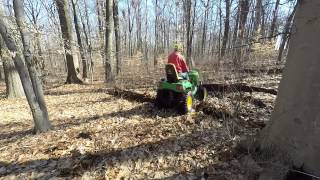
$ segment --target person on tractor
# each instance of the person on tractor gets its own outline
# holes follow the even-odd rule
[[[176,69],[180,76],[184,79],[188,79],[188,75],[189,69],[183,56],[181,53],[183,48],[182,49],[182,44],[177,43],[175,44],[174,45],[174,50],[168,57],[168,63],[174,64]]]

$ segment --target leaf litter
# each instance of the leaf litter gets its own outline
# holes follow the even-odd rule
[[[126,94],[118,89],[105,87],[104,83],[96,83],[92,85],[62,85],[46,90],[46,102],[48,107],[50,120],[55,130],[40,134],[32,134],[32,117],[25,98],[11,100],[0,98],[0,127],[0,179],[47,179],[51,178],[92,179],[195,179],[203,177],[210,179],[246,179],[245,166],[240,163],[245,155],[236,150],[241,137],[254,134],[261,129],[269,118],[273,107],[275,96],[261,93],[239,93],[227,94],[221,97],[211,94],[207,102],[198,104],[194,113],[187,115],[179,116],[172,110],[160,110],[155,108],[151,102],[145,102],[133,97],[132,93]],[[131,91],[148,99],[153,98],[155,93],[142,88]],[[257,99],[264,103],[263,107],[258,106],[252,102]],[[261,83],[261,79],[257,80]]]

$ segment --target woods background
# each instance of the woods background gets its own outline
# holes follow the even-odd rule
[[[189,65],[199,68],[207,67],[211,74],[213,70],[230,69],[252,69],[252,65],[260,66],[264,64],[271,68],[277,63],[282,63],[283,55],[286,55],[286,44],[289,39],[292,17],[290,18],[296,2],[291,0],[201,0],[193,1],[189,0],[179,1],[143,0],[115,0],[111,2],[112,11],[107,13],[108,7],[105,0],[70,0],[64,5],[67,10],[68,24],[72,33],[70,41],[75,57],[76,69],[75,73],[81,73],[82,78],[86,81],[90,80],[105,80],[108,74],[112,74],[111,79],[129,76],[133,72],[140,74],[157,78],[166,60],[166,56],[172,49],[172,44],[181,41],[184,45],[184,52]],[[57,5],[55,1],[25,0],[24,5],[28,30],[32,37],[32,53],[36,59],[37,69],[41,72],[41,76],[44,81],[65,81],[68,69]],[[16,32],[12,1],[2,1],[6,19],[13,24],[11,30]],[[106,33],[109,28],[108,23],[113,25],[110,30],[111,34],[110,58],[106,58]],[[210,81],[209,75],[204,72],[205,79]],[[17,44],[21,42],[17,35]],[[103,70],[109,71],[103,76]]]

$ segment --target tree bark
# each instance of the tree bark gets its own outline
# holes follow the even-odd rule
[[[92,48],[91,33],[91,29],[89,23],[89,19],[88,6],[86,0],[83,1],[85,8],[85,19],[84,21],[82,17],[82,19],[83,31],[85,35],[86,45],[87,50],[88,54],[88,62],[87,64],[89,65],[88,69],[90,72],[91,76],[91,80],[93,83],[93,68],[94,64],[92,58]]]
[[[277,57],[278,62],[281,62],[284,49],[288,39],[290,37],[291,29],[290,31],[291,27],[292,20],[296,11],[297,7],[297,5],[296,5],[287,20],[284,28],[284,34],[282,36],[282,40],[279,48],[278,59]]]
[[[83,72],[82,76],[85,82],[87,80],[88,76],[88,62],[85,54],[85,50],[83,46],[81,35],[79,23],[78,18],[79,20],[76,10],[76,5],[75,0],[71,0],[72,7],[73,11],[73,16],[75,28],[77,38],[77,42],[79,47],[80,55],[81,56]]]
[[[25,60],[29,73],[33,88],[34,93],[36,97],[44,118],[43,121],[45,122],[41,124],[45,126],[43,127],[36,127],[36,131],[43,131],[40,129],[46,129],[51,126],[48,120],[49,119],[46,104],[44,98],[43,88],[35,67],[35,63],[33,60],[31,49],[31,39],[32,39],[29,35],[26,24],[25,20],[25,16],[23,3],[22,0],[13,0],[13,4],[16,20],[21,37],[23,46],[24,48],[24,53]]]
[[[106,44],[105,51],[106,55],[105,70],[105,81],[108,82],[112,82],[114,81],[114,77],[112,69],[112,50],[113,44],[112,35],[114,31],[113,28],[114,28],[113,19],[113,0],[107,0],[106,3],[106,20],[105,18],[106,24],[106,31],[105,40],[106,38],[105,46]]]
[[[99,38],[98,36],[99,41],[100,53],[102,58],[103,64],[105,61],[105,51],[104,53],[105,49],[104,46],[105,41],[104,30],[104,17],[102,12],[102,8],[103,8],[100,1],[102,0],[96,0],[96,7],[98,19],[98,26],[99,32],[98,34]]]
[[[7,50],[6,46],[1,36],[0,37],[0,52],[1,60],[3,64],[4,76],[6,87],[6,97],[10,99],[11,98],[19,98],[24,96],[25,95],[23,89],[21,81],[18,73],[15,67],[13,60],[6,56],[4,54],[5,49]]]
[[[262,19],[263,11],[262,0],[258,0],[256,1],[255,12],[254,25],[253,30],[253,34],[256,35],[257,35],[257,32],[260,31],[261,33],[262,29],[261,27],[262,25]]]
[[[209,13],[209,7],[210,3],[209,5],[210,1],[208,0],[207,1],[204,5],[205,9],[204,19],[203,22],[202,33],[201,48],[200,52],[202,56],[205,52],[206,48],[207,30],[207,24]]]
[[[121,69],[121,47],[120,34],[119,21],[118,4],[118,0],[113,0],[113,10],[114,28],[115,35],[116,51],[116,70],[117,76],[120,73]]]
[[[221,57],[224,57],[226,49],[229,36],[229,32],[230,24],[229,25],[230,19],[230,7],[231,5],[230,0],[225,0],[226,6],[226,10],[225,8],[226,14],[224,26],[224,32],[222,45],[221,50]]]
[[[62,37],[64,41],[64,46],[67,64],[68,73],[66,83],[70,83],[68,84],[75,83],[82,84],[83,82],[79,76],[80,76],[80,72],[78,60],[75,56],[74,54],[75,48],[73,42],[72,28],[71,23],[68,5],[67,0],[55,0],[58,11],[60,23],[60,25],[62,33]]]
[[[186,0],[184,5],[185,15],[186,33],[187,41],[186,46],[187,44],[186,51],[186,59],[187,63],[191,68],[191,61],[192,45],[192,41],[191,18],[191,11],[192,1],[190,0]]]
[[[158,7],[158,0],[155,0],[155,15],[156,13],[155,22],[155,28],[154,35],[155,33],[154,48],[154,66],[157,66],[158,62],[157,58],[158,56],[158,14],[159,16]]]
[[[13,32],[8,29],[8,24],[0,17],[0,33],[7,47],[10,51],[11,56],[14,60],[14,63],[18,71],[23,87],[25,94],[33,116],[35,127],[34,129],[36,133],[41,132],[45,132],[51,129],[51,125],[48,119],[47,111],[42,106],[44,105],[39,98],[38,90],[33,87],[36,86],[32,84],[31,79],[29,73],[33,76],[34,74],[30,73],[26,67],[21,56],[21,54],[18,50],[14,40]],[[21,16],[23,17],[23,3],[19,0],[14,1],[14,9],[16,10],[17,24],[22,23]],[[24,46],[25,55],[29,55],[25,52],[28,52],[28,46]],[[22,40],[28,42],[28,38],[24,38],[26,39]],[[1,11],[1,17],[4,17]],[[28,65],[28,59],[25,59]],[[23,30],[22,32],[21,34],[23,34]],[[43,98],[43,93],[42,96]]]
[[[244,40],[245,30],[246,29],[245,27],[247,20],[247,18],[249,10],[249,1],[247,0],[239,0],[239,26],[237,40],[236,46],[241,46]],[[234,58],[234,63],[237,67],[240,64],[242,56],[242,48],[238,48],[240,47],[236,48],[236,54]]]
[[[15,67],[14,63],[12,59],[6,59],[3,57],[1,57],[3,64],[5,81],[6,85],[6,97],[10,99],[13,98],[19,98],[24,96],[24,93],[20,78],[18,73]]]
[[[274,34],[275,29],[277,20],[278,13],[279,3],[280,5],[280,0],[277,0],[275,4],[275,7],[272,14],[273,14],[273,16],[270,29],[269,34],[269,38],[270,36],[269,40],[271,40]]]
[[[320,30],[320,13],[319,9],[320,5],[320,0],[310,0],[306,1],[297,1],[299,2],[294,22],[295,31],[292,32],[286,66],[279,88],[279,93],[276,102],[274,111],[272,115],[270,123],[261,135],[261,148],[266,152],[273,152],[279,160],[283,160],[292,163],[292,165],[301,169],[301,170],[316,176],[320,176],[320,137],[320,100],[319,95],[320,89],[319,72],[320,64],[319,58],[320,56],[320,45],[319,47],[320,38],[319,34]]]

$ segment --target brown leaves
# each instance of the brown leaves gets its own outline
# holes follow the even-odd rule
[[[24,130],[33,128],[31,116],[22,116],[13,113],[29,114],[28,109],[21,108],[24,100],[13,101],[9,100],[3,100],[7,112],[0,114],[0,119],[12,116],[6,121],[1,122],[3,126],[0,132],[0,160],[6,164],[0,166],[0,175],[6,178],[11,176],[22,179],[35,178],[78,177],[82,176],[88,179],[170,179],[197,178],[206,174],[210,177],[224,176],[229,177],[236,177],[240,174],[239,169],[239,163],[233,155],[237,154],[233,150],[238,141],[240,134],[253,133],[254,129],[245,129],[246,121],[239,119],[230,119],[235,113],[235,108],[233,96],[218,98],[210,97],[206,103],[199,105],[197,111],[190,115],[178,116],[173,110],[156,110],[151,102],[154,92],[147,92],[144,88],[138,92],[106,89],[102,83],[94,85],[65,85],[48,90],[46,97],[50,119],[55,129],[47,133],[34,135]],[[242,106],[249,106],[247,110],[255,106],[247,102],[242,102]],[[247,114],[248,118],[256,117],[257,113],[253,111]],[[264,102],[263,97],[258,97]],[[219,122],[219,118],[224,120]]]

